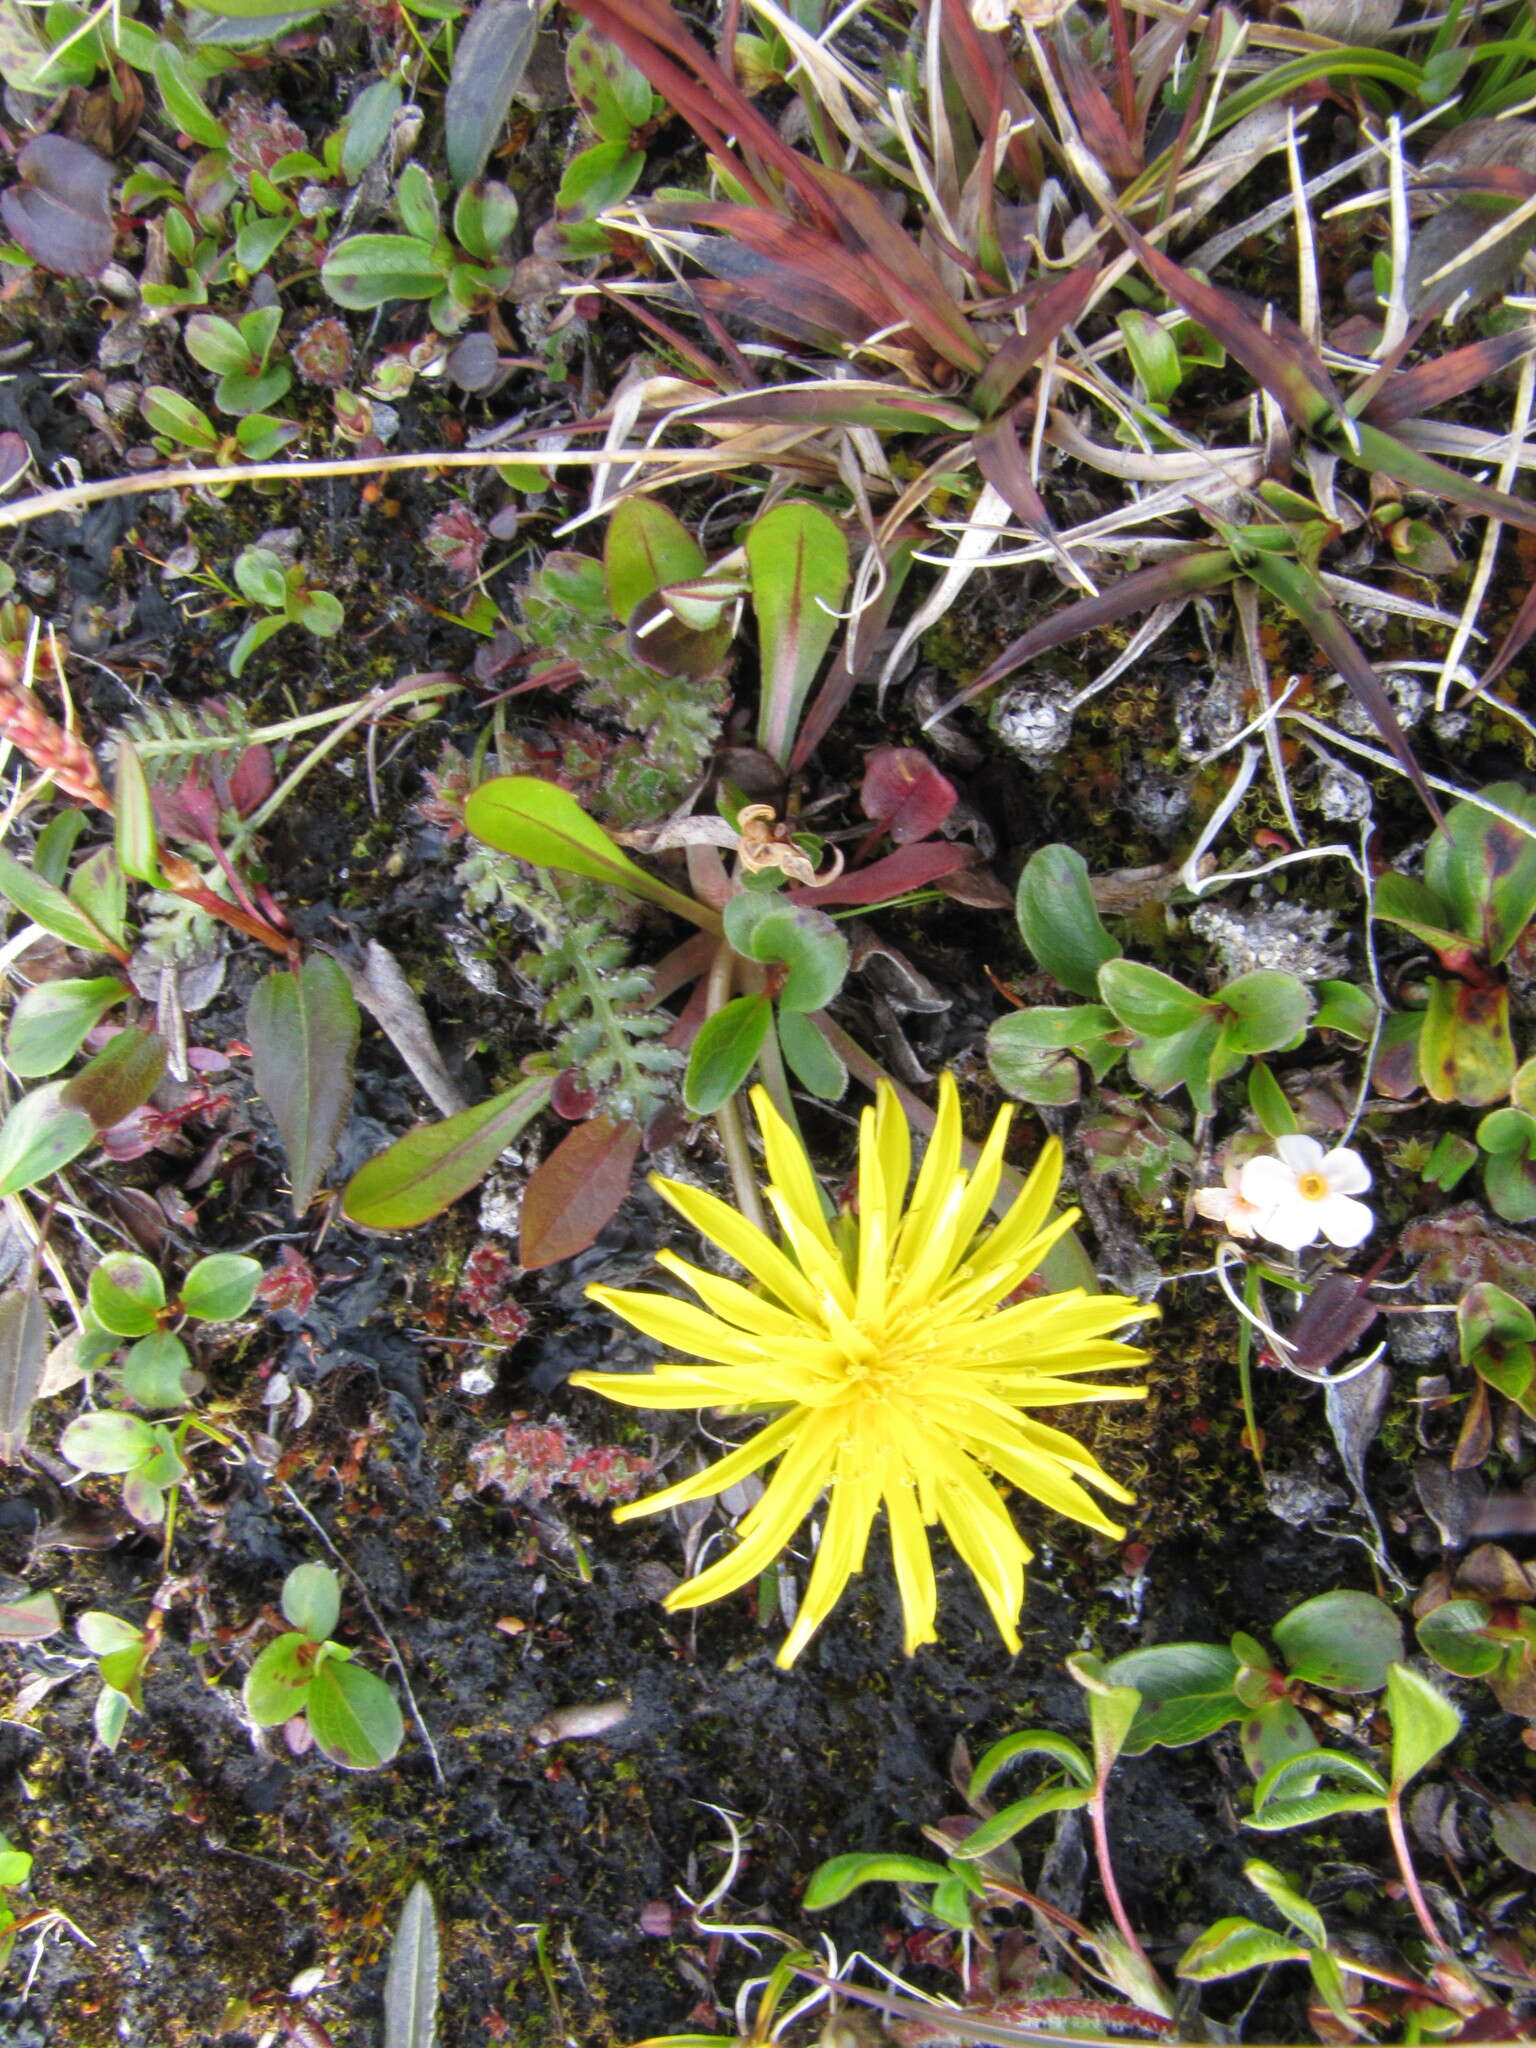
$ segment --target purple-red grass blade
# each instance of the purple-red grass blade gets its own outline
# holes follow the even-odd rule
[[[1097,263],[1089,262],[1028,297],[1025,310],[1026,331],[1010,336],[992,357],[972,391],[972,402],[983,418],[992,415],[1008,402],[1019,383],[1063,331],[1080,316],[1090,299],[1101,272]]]
[[[1069,26],[1059,23],[1053,45],[1058,69],[1082,139],[1090,152],[1117,188],[1131,182],[1142,168],[1139,151],[1131,139],[1122,120],[1087,63]]]
[[[1116,622],[1133,613],[1230,582],[1238,572],[1227,549],[1201,549],[1132,573],[1099,594],[1075,601],[1049,616],[1009,645],[978,679],[943,707],[946,711],[966,702],[1007,677],[1026,662],[1082,634]]]
[[[1443,823],[1441,810],[1398,720],[1386,688],[1358,644],[1349,633],[1326,591],[1300,563],[1254,549],[1243,565],[1243,573],[1283,605],[1305,629],[1311,639],[1342,676],[1392,752],[1437,824]]]
[[[1031,478],[1026,451],[1020,441],[1012,414],[1004,414],[990,421],[974,436],[973,451],[979,473],[1006,501],[1016,518],[1042,537],[1053,531],[1048,512]]]
[[[1359,415],[1383,431],[1467,393],[1536,349],[1536,324],[1528,324],[1504,334],[1484,337],[1388,378]]]

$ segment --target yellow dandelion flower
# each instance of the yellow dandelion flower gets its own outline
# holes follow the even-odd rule
[[[644,1374],[575,1373],[572,1383],[634,1408],[713,1408],[766,1415],[763,1429],[698,1475],[615,1511],[619,1521],[715,1495],[777,1459],[762,1496],[741,1522],[735,1548],[668,1596],[670,1610],[693,1608],[748,1585],[785,1546],[825,1493],[825,1523],[799,1613],[776,1661],[788,1669],[862,1565],[876,1512],[884,1506],[909,1655],[935,1636],[937,1592],[927,1529],[940,1523],[977,1582],[1008,1649],[1019,1650],[1017,1623],[1031,1551],[1016,1529],[993,1478],[1111,1536],[1123,1535],[1081,1483],[1126,1504],[1133,1499],[1072,1436],[1029,1417],[1028,1410],[1144,1396],[1145,1390],[1084,1381],[1085,1373],[1140,1365],[1147,1355],[1107,1334],[1150,1313],[1132,1298],[1073,1290],[1003,1305],[1077,1217],[1074,1210],[1047,1224],[1061,1173],[1061,1146],[1052,1140],[1001,1222],[980,1236],[1001,1176],[1011,1108],[1000,1113],[971,1173],[961,1168],[961,1107],[952,1075],[942,1076],[936,1125],[905,1209],[911,1162],[910,1131],[893,1089],[883,1084],[861,1123],[856,1215],[828,1219],[804,1148],[761,1089],[753,1091],[779,1244],[713,1195],[657,1177],[652,1183],[675,1210],[751,1275],[750,1287],[659,1252],[657,1263],[692,1290],[698,1304],[663,1294],[592,1287],[589,1296],[685,1359]]]

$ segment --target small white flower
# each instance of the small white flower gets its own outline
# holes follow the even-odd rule
[[[1252,1238],[1260,1226],[1263,1212],[1244,1195],[1241,1186],[1241,1165],[1229,1161],[1224,1170],[1224,1186],[1200,1189],[1194,1196],[1194,1205],[1198,1213],[1224,1225],[1230,1236]]]
[[[1241,1168],[1238,1183],[1241,1198],[1259,1212],[1254,1225],[1261,1236],[1289,1250],[1298,1250],[1324,1237],[1337,1247],[1353,1247],[1362,1243],[1376,1225],[1370,1206],[1352,1198],[1372,1188],[1372,1174],[1358,1153],[1343,1147],[1327,1152],[1315,1138],[1291,1134],[1275,1140],[1276,1158],[1265,1155],[1251,1159]]]

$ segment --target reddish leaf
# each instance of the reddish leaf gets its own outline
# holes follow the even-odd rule
[[[519,1260],[526,1269],[537,1270],[571,1257],[591,1246],[626,1196],[642,1136],[636,1124],[597,1117],[575,1128],[534,1172],[527,1183],[522,1206]]]
[[[1048,512],[1030,476],[1028,459],[1010,413],[991,420],[974,438],[973,451],[980,474],[1005,499],[1016,517],[1037,534],[1046,535],[1052,530]]]
[[[971,394],[977,410],[986,417],[1004,405],[1028,370],[1043,356],[1047,348],[1084,310],[1101,274],[1099,264],[1090,261],[1026,297],[1026,331],[1011,335],[994,354]]]
[[[1504,334],[1484,337],[1389,378],[1364,408],[1362,417],[1385,430],[1408,418],[1416,417],[1477,387],[1536,348],[1536,330],[1529,323]]]
[[[927,837],[944,823],[959,798],[954,786],[919,749],[888,747],[876,749],[868,758],[859,801],[866,817],[885,826],[894,844],[900,847]]]
[[[952,701],[961,704],[1000,681],[1028,661],[1073,638],[1169,600],[1219,586],[1232,580],[1237,572],[1228,551],[1198,550],[1134,572],[1093,597],[1081,599],[1050,615],[1007,647],[978,679]]]
[[[1123,185],[1135,178],[1141,168],[1140,152],[1128,134],[1122,120],[1085,61],[1076,39],[1064,23],[1060,26],[1054,43],[1059,72],[1085,145],[1115,185]]]
[[[836,880],[820,888],[793,888],[789,893],[793,901],[823,908],[840,905],[865,906],[887,902],[968,866],[974,857],[972,848],[945,842],[930,842],[903,848],[863,868],[839,876]]]
[[[16,158],[16,167],[24,182],[0,195],[0,215],[7,230],[36,262],[59,275],[98,277],[112,259],[115,235],[110,200],[112,167],[92,150],[56,132],[47,132],[28,142]]]

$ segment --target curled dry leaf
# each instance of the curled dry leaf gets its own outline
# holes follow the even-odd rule
[[[26,143],[15,162],[23,182],[0,195],[0,220],[29,256],[44,268],[65,276],[99,277],[113,258],[114,226],[110,202],[111,166],[93,151],[61,134],[45,133]]]

